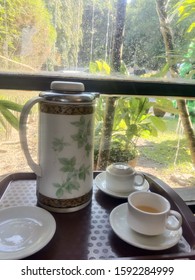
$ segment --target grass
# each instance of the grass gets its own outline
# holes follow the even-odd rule
[[[147,158],[155,161],[159,163],[164,165],[166,169],[169,169],[169,171],[176,171],[184,173],[190,173],[188,174],[194,173],[190,153],[186,139],[184,134],[175,131],[177,130],[178,120],[173,118],[164,118],[168,129],[164,132],[159,132],[158,137],[148,137],[147,140],[151,143],[148,147],[146,146],[141,148],[140,153]]]

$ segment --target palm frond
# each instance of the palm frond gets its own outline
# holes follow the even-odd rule
[[[4,119],[13,127],[18,130],[19,128],[19,122],[18,118],[10,111],[21,112],[23,106],[14,102],[7,100],[1,100],[0,98],[0,122],[5,129],[6,129],[6,125],[5,124]]]

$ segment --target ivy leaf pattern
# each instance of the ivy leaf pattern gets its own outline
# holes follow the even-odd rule
[[[64,148],[65,146],[69,145],[68,143],[64,142],[64,139],[63,138],[59,139],[60,138],[54,138],[53,142],[52,143],[52,147],[55,152],[61,152]]]
[[[72,159],[63,158],[59,158],[59,162],[63,165],[61,169],[60,170],[64,172],[73,172],[75,167],[76,162],[76,158],[74,157],[70,158]]]
[[[78,128],[79,128],[77,133],[71,136],[72,139],[77,142],[78,146],[78,148],[81,148],[85,146],[86,145],[88,145],[86,150],[86,148],[85,148],[87,156],[89,156],[89,152],[91,151],[92,147],[88,142],[88,137],[90,136],[91,132],[91,121],[86,122],[86,118],[85,120],[84,116],[81,116],[79,121],[72,122],[70,123]],[[89,148],[90,146],[90,150]]]
[[[53,186],[57,188],[56,195],[58,198],[62,197],[64,193],[65,185],[67,185],[63,182],[62,184],[56,183],[52,184],[55,185]]]
[[[62,183],[53,183],[53,185],[56,189],[56,198],[62,198],[65,192],[67,192],[71,194],[73,190],[79,190],[80,186],[80,181],[85,181],[87,176],[90,175],[90,166],[85,166],[83,163],[79,168],[76,164],[76,158],[74,155],[72,158],[68,158],[64,157],[58,158],[59,162],[61,165],[60,171],[67,174]],[[92,149],[92,145],[89,141],[91,133],[91,121],[86,121],[86,118],[82,115],[78,121],[71,122],[71,124],[77,128],[77,132],[71,136],[72,140],[77,142],[78,149],[83,148],[87,157],[89,157]],[[53,152],[59,153],[63,151],[64,147],[70,145],[70,143],[66,143],[63,138],[53,138],[52,146]]]
[[[80,187],[80,185],[78,181],[68,181],[66,184],[66,190],[70,193],[72,193],[72,190],[75,190],[73,189],[78,190]]]
[[[78,146],[78,148],[82,148],[86,142],[87,141],[87,137],[84,131],[83,130],[79,130],[77,134],[71,136],[72,139],[77,142]]]
[[[81,116],[79,121],[71,122],[71,124],[79,128],[83,128],[85,125],[85,120],[84,116]]]
[[[85,150],[88,157],[90,153],[90,152],[92,149],[92,145],[88,143],[85,145]]]
[[[63,196],[64,192],[63,188],[59,188],[56,192],[57,199],[58,198],[59,198]]]
[[[77,174],[76,170],[73,172],[69,172],[67,175],[67,181],[76,180],[77,178]]]
[[[66,180],[68,181],[61,183],[63,184],[55,183],[52,185],[57,188],[56,195],[56,197],[60,198],[60,196],[61,198],[66,190],[68,193],[72,193],[72,190],[78,190],[80,187],[80,185],[78,181],[72,181]]]
[[[90,135],[91,129],[91,121],[89,119],[87,126],[87,134]]]
[[[86,174],[87,175],[91,174],[89,172],[89,168],[91,167],[87,166],[89,167],[85,167],[83,164],[79,169],[79,176],[78,174],[79,178],[79,179],[83,180],[84,182],[86,178]]]

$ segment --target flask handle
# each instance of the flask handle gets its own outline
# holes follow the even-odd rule
[[[28,147],[27,134],[27,119],[31,109],[35,104],[40,102],[40,101],[45,99],[41,97],[40,97],[35,97],[31,99],[24,105],[20,116],[19,127],[19,134],[21,146],[22,148],[28,164],[35,173],[36,175],[41,177],[41,168],[39,164],[35,163],[31,155]]]

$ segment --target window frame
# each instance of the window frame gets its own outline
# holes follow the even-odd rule
[[[195,98],[195,81],[191,80],[179,79],[181,80],[175,79],[170,80],[162,79],[151,79],[133,78],[129,79],[122,76],[117,77],[113,76],[106,77],[108,76],[83,75],[79,75],[75,76],[71,75],[61,75],[54,72],[41,73],[37,74],[9,73],[4,73],[0,72],[0,89],[14,90],[41,91],[46,91],[50,90],[50,85],[52,81],[71,81],[80,82],[84,83],[85,87],[85,91],[90,92],[97,92],[101,94],[111,95],[143,96],[164,97],[175,97],[188,99],[191,98]]]

